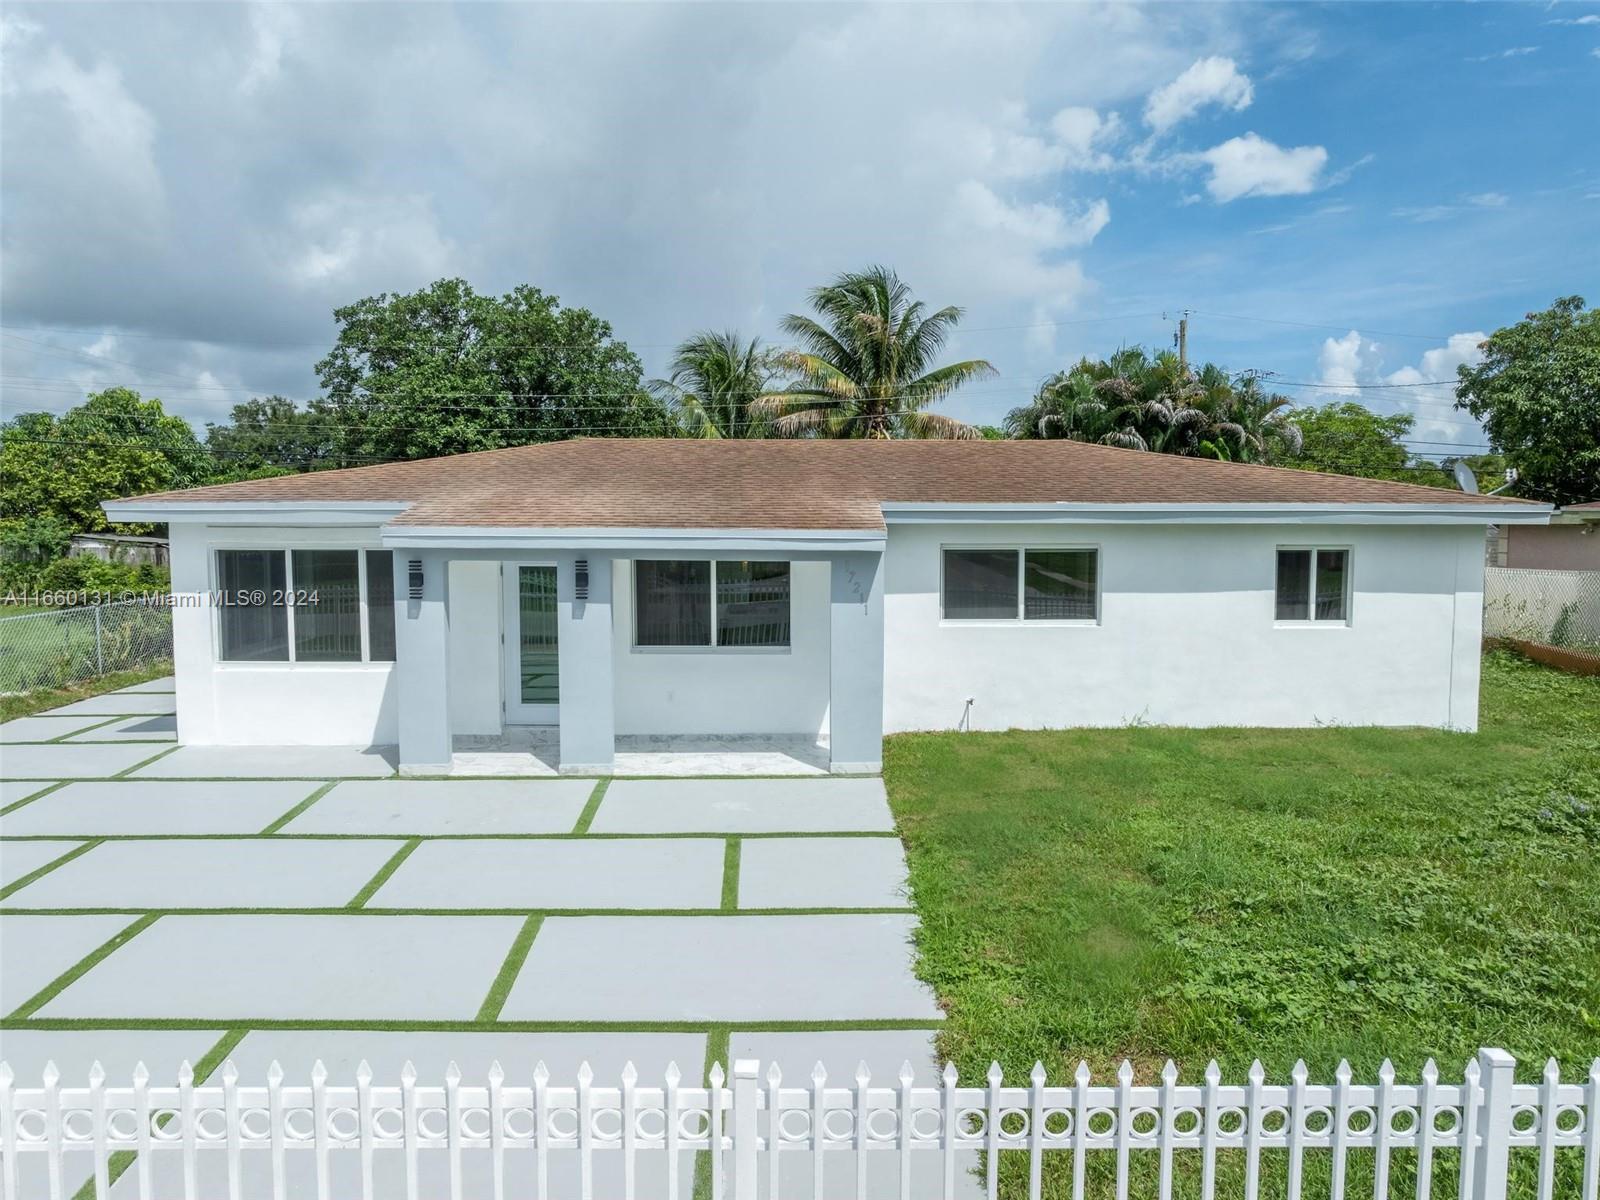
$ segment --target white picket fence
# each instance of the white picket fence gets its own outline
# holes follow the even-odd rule
[[[222,1065],[216,1082],[197,1086],[186,1063],[175,1086],[154,1086],[141,1066],[129,1086],[109,1086],[97,1065],[85,1087],[64,1087],[52,1065],[38,1087],[18,1087],[8,1067],[0,1063],[0,1148],[4,1200],[63,1199],[77,1186],[64,1167],[69,1151],[93,1156],[92,1194],[107,1198],[116,1168],[125,1167],[143,1200],[157,1195],[156,1169],[181,1164],[181,1194],[189,1200],[250,1195],[331,1197],[334,1161],[357,1155],[362,1199],[419,1195],[423,1152],[445,1152],[447,1175],[428,1195],[574,1197],[694,1194],[690,1151],[710,1152],[709,1194],[715,1200],[840,1193],[835,1171],[849,1170],[845,1190],[856,1197],[954,1196],[979,1184],[967,1174],[975,1162],[989,1200],[1001,1192],[1000,1159],[1026,1155],[1026,1194],[1038,1200],[1046,1155],[1068,1154],[1073,1200],[1083,1200],[1088,1182],[1105,1191],[1105,1174],[1087,1179],[1091,1157],[1113,1163],[1115,1197],[1128,1200],[1136,1157],[1152,1160],[1156,1196],[1170,1200],[1180,1170],[1184,1193],[1215,1200],[1221,1162],[1231,1161],[1246,1200],[1258,1200],[1265,1170],[1277,1170],[1275,1193],[1299,1200],[1313,1155],[1333,1200],[1345,1198],[1354,1152],[1367,1151],[1374,1198],[1386,1200],[1405,1155],[1417,1200],[1428,1200],[1439,1175],[1462,1200],[1506,1200],[1514,1151],[1536,1154],[1534,1200],[1554,1200],[1558,1178],[1576,1182],[1576,1200],[1596,1200],[1600,1177],[1600,1058],[1583,1082],[1562,1082],[1553,1059],[1538,1083],[1517,1083],[1510,1054],[1485,1048],[1454,1083],[1441,1082],[1431,1060],[1416,1083],[1399,1083],[1387,1062],[1373,1083],[1355,1083],[1342,1063],[1332,1084],[1311,1083],[1302,1063],[1285,1083],[1267,1083],[1258,1062],[1243,1083],[1225,1084],[1214,1062],[1199,1083],[1181,1084],[1170,1062],[1156,1084],[1138,1084],[1125,1062],[1114,1084],[1094,1084],[1085,1065],[1068,1086],[1050,1086],[1038,1065],[1025,1086],[1007,1085],[995,1065],[980,1086],[963,1086],[949,1066],[936,1086],[916,1085],[909,1063],[887,1083],[875,1083],[866,1066],[835,1083],[820,1064],[803,1080],[786,1081],[777,1067],[740,1059],[730,1080],[715,1066],[706,1086],[685,1086],[675,1066],[657,1086],[641,1086],[630,1063],[615,1086],[597,1085],[586,1063],[571,1085],[555,1085],[541,1062],[528,1085],[509,1084],[496,1063],[483,1084],[465,1084],[453,1063],[442,1084],[421,1084],[408,1063],[397,1086],[377,1084],[363,1062],[353,1086],[331,1084],[319,1062],[306,1084],[289,1084],[275,1062],[261,1084],[242,1084],[231,1062]],[[44,1190],[20,1191],[19,1170],[35,1154],[45,1158]],[[780,1167],[799,1158],[811,1166],[807,1187],[780,1186]],[[378,1181],[379,1156],[402,1163],[403,1188]],[[470,1191],[463,1165],[487,1158],[487,1175]],[[897,1156],[892,1185],[867,1164]],[[576,1178],[552,1181],[551,1166],[564,1154]],[[650,1161],[660,1177],[641,1178],[641,1154],[665,1150]],[[315,1169],[290,1182],[308,1154]],[[614,1171],[597,1187],[597,1162]],[[1008,1193],[1024,1188],[1008,1171]],[[132,1151],[131,1167],[112,1156]]]

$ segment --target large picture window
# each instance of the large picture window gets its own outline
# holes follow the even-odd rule
[[[1316,622],[1347,623],[1349,607],[1349,550],[1345,548],[1297,547],[1280,547],[1277,552],[1275,596],[1275,617],[1279,622]]]
[[[634,563],[635,646],[642,647],[787,647],[790,643],[790,566],[789,562],[682,560],[639,560]]]
[[[1091,548],[981,548],[943,550],[942,599],[945,621],[1098,621],[1098,550]]]
[[[224,662],[356,663],[394,661],[393,552],[344,549],[224,549],[216,551],[218,595],[218,659]]]

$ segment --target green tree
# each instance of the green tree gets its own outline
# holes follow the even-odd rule
[[[0,428],[0,508],[9,517],[55,517],[81,532],[109,528],[99,503],[106,499],[198,485],[212,479],[212,462],[186,420],[166,413],[159,399],[145,399],[129,388],[112,388],[88,396],[85,402],[60,416],[41,412],[21,414]]]
[[[1355,402],[1339,401],[1320,407],[1309,406],[1292,410],[1290,415],[1301,431],[1302,444],[1298,453],[1282,465],[1309,470],[1451,488],[1455,487],[1448,459],[1441,465],[1414,457],[1405,444],[1415,425],[1415,417],[1407,413],[1380,415]]]
[[[412,294],[373,296],[334,311],[340,329],[334,348],[316,367],[325,394],[312,408],[330,434],[340,464],[389,459],[408,459],[562,439],[577,435],[656,435],[670,431],[666,413],[641,385],[641,363],[605,322],[587,309],[562,307],[557,298],[525,284],[500,297],[477,295],[463,279],[446,279]]]
[[[292,400],[275,395],[234,405],[227,423],[207,423],[206,447],[215,459],[217,471],[233,476],[252,474],[269,467],[303,471],[328,463],[335,452],[324,421],[311,411],[298,408]]]
[[[755,402],[769,389],[780,369],[775,355],[755,338],[744,340],[736,332],[706,332],[693,335],[676,348],[668,378],[651,382],[651,390],[670,411],[684,435],[699,438],[761,437],[769,430],[770,421],[755,409]]]
[[[1523,321],[1496,331],[1482,345],[1483,357],[1478,365],[1458,368],[1457,405],[1482,422],[1491,444],[1518,473],[1517,493],[1563,505],[1600,498],[1600,310],[1586,309],[1582,297],[1570,296],[1558,299],[1549,309],[1528,314]]]
[[[781,353],[780,363],[799,377],[787,390],[765,394],[754,406],[781,436],[822,436],[838,438],[975,438],[982,435],[973,426],[926,409],[971,380],[997,373],[987,360],[968,360],[935,367],[936,356],[963,314],[953,305],[929,313],[891,269],[876,266],[862,272],[844,274],[809,295],[819,319],[791,313],[781,326],[800,346]]]

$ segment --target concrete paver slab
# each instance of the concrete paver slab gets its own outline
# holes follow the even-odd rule
[[[5,887],[83,844],[76,840],[54,841],[20,841],[0,842],[0,887]]]
[[[905,857],[898,837],[857,837],[849,838],[753,838],[742,842],[738,902],[740,908],[827,907],[850,908],[907,907]]]
[[[863,832],[892,831],[894,827],[882,781],[875,778],[807,779],[616,780],[609,786],[592,827],[595,832],[662,833]]]
[[[49,711],[51,715],[62,716],[97,715],[131,715],[170,714],[176,711],[175,694],[130,692],[109,692],[79,700]]]
[[[463,834],[546,834],[571,832],[595,786],[594,781],[571,779],[531,780],[397,780],[342,782],[284,828],[291,833],[397,834],[404,836]]]
[[[207,916],[164,916],[63,991],[38,1013],[42,1017],[222,1020],[247,1024],[256,1019],[393,1020],[473,1020],[523,922],[519,917],[281,915]]]
[[[117,745],[113,744],[79,745],[53,743],[8,745],[0,753],[0,771],[7,779],[31,779],[58,780],[80,778],[103,778],[118,774],[162,751],[165,747],[140,744]]]
[[[21,801],[52,786],[52,781],[12,780],[2,780],[0,784],[0,809]],[[3,763],[0,763],[0,771],[3,771]]]
[[[754,1058],[760,1061],[763,1081],[769,1064],[777,1063],[786,1087],[808,1087],[813,1066],[822,1061],[831,1081],[852,1082],[858,1063],[866,1062],[877,1085],[896,1086],[902,1063],[912,1064],[915,1086],[938,1086],[941,1065],[934,1054],[932,1032],[916,1030],[775,1033],[771,1032],[734,1033],[730,1039],[730,1059]],[[795,1141],[791,1153],[780,1152],[780,1198],[813,1196],[812,1157],[802,1141]],[[825,1200],[852,1200],[856,1195],[856,1152],[844,1149],[826,1154],[822,1194]],[[900,1194],[898,1154],[867,1153],[867,1196],[896,1196]],[[918,1151],[913,1157],[910,1194],[917,1198],[942,1197],[942,1154]],[[983,1186],[974,1172],[981,1161],[976,1151],[958,1154],[955,1196],[968,1200],[983,1195]],[[804,1132],[804,1119],[792,1118],[783,1123],[793,1133]],[[768,1136],[769,1122],[764,1112],[759,1122],[764,1137]],[[923,1120],[920,1127],[932,1128],[932,1120]],[[835,1128],[843,1128],[843,1120],[836,1119]],[[759,1169],[766,1171],[764,1155]]]
[[[505,1020],[794,1020],[933,1019],[940,1016],[929,992],[912,974],[910,937],[915,923],[908,914],[865,915],[556,917],[546,919],[501,1013]]]
[[[219,1039],[218,1030],[137,1031],[119,1030],[68,1031],[0,1030],[0,1060],[12,1066],[19,1087],[39,1087],[46,1063],[53,1061],[62,1074],[62,1086],[84,1087],[93,1064],[98,1061],[107,1073],[107,1086],[129,1086],[136,1065],[142,1061],[151,1073],[153,1084],[174,1085],[180,1065],[186,1060],[194,1065]],[[23,1197],[49,1196],[47,1156],[38,1152],[18,1155],[18,1194]],[[64,1195],[73,1196],[93,1175],[92,1153],[81,1150],[63,1155]]]
[[[472,908],[717,908],[720,903],[725,843],[720,839],[600,839],[425,841],[367,903],[369,907]]]
[[[71,735],[90,728],[107,719],[102,717],[64,717],[33,715],[14,719],[0,724],[0,744],[35,742],[44,742]]]
[[[173,676],[164,676],[118,690],[119,693],[171,693],[175,691],[175,680]]]
[[[26,916],[0,914],[0,1014],[9,1014],[59,976],[136,919],[124,915]]]
[[[176,718],[173,713],[125,718],[106,724],[93,727],[73,735],[69,740],[76,742],[134,741],[151,742],[175,742],[177,738]]]
[[[259,779],[369,777],[391,775],[396,767],[394,747],[231,746],[182,746],[140,774],[149,778],[194,779]]]
[[[0,817],[0,837],[203,834],[256,834],[312,793],[318,785],[314,781],[292,780],[210,782],[129,780],[73,783]],[[123,751],[146,748],[117,746],[95,747],[77,746],[64,748],[75,753],[101,749]]]
[[[146,909],[286,907],[339,907],[348,903],[404,843],[381,840],[307,840],[219,839],[207,840],[105,842],[11,895],[3,902],[11,908],[125,908]]]
[[[588,1059],[599,1086],[617,1086],[624,1064],[633,1061],[643,1086],[659,1086],[669,1061],[677,1063],[688,1085],[700,1083],[704,1054],[703,1034],[563,1033],[393,1033],[343,1030],[322,1032],[255,1031],[247,1035],[231,1056],[241,1072],[241,1084],[258,1082],[275,1059],[284,1067],[286,1085],[305,1086],[315,1060],[323,1060],[333,1086],[351,1086],[360,1061],[370,1063],[377,1086],[394,1086],[406,1061],[414,1063],[422,1086],[440,1086],[451,1061],[460,1067],[465,1084],[482,1086],[493,1061],[503,1065],[509,1086],[528,1086],[536,1063],[545,1062],[555,1086],[572,1086],[581,1062]],[[373,1159],[374,1194],[385,1197],[405,1196],[403,1152],[377,1151]],[[418,1153],[419,1194],[433,1198],[449,1194],[448,1152],[423,1150]],[[331,1195],[337,1200],[356,1200],[361,1195],[359,1154],[337,1153],[330,1157]],[[486,1197],[492,1194],[492,1161],[488,1152],[467,1150],[461,1156],[463,1196]],[[667,1196],[665,1153],[641,1152],[636,1161],[638,1196],[643,1200]],[[574,1152],[552,1152],[549,1167],[550,1195],[571,1197],[580,1194],[578,1155]],[[513,1150],[506,1155],[506,1194],[533,1196],[536,1163],[531,1153]],[[593,1191],[597,1197],[622,1195],[622,1155],[609,1152],[594,1155]],[[315,1155],[293,1152],[286,1156],[289,1196],[315,1195]],[[246,1152],[242,1159],[242,1193],[247,1197],[269,1197],[269,1156]],[[226,1195],[226,1154],[203,1154],[198,1193],[207,1197]],[[181,1195],[180,1155],[158,1156],[154,1182],[159,1196]],[[680,1197],[692,1194],[693,1153],[680,1154]],[[126,1186],[131,1173],[112,1192],[118,1198],[137,1194]]]

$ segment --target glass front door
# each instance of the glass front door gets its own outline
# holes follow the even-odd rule
[[[559,690],[559,660],[557,630],[556,569],[554,565],[507,565],[505,573],[505,639],[507,654],[507,722],[513,724],[554,724],[558,718]]]

